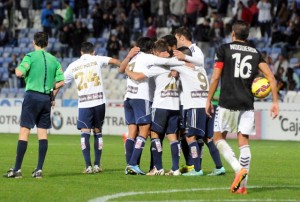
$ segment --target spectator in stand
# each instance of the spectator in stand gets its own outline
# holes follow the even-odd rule
[[[282,43],[284,40],[284,36],[282,32],[280,31],[279,26],[278,24],[275,24],[272,29],[271,40],[271,45],[278,44]]]
[[[75,24],[75,28],[73,29],[71,37],[72,41],[71,43],[72,45],[73,53],[73,57],[80,57],[81,53],[80,54],[81,44],[85,41],[86,41],[87,36],[89,35],[89,31],[85,24],[81,23],[83,22],[79,20],[77,20]]]
[[[239,1],[237,11],[235,18],[237,20],[242,20],[248,24],[249,25],[251,25],[253,16],[252,17],[252,13],[248,7],[244,5],[242,1]]]
[[[131,5],[131,9],[129,13],[128,20],[130,25],[131,35],[131,40],[136,41],[141,35],[142,37],[144,25],[144,17],[140,8],[137,7],[135,3],[132,3]]]
[[[299,33],[298,28],[296,28],[294,21],[291,21],[290,19],[287,29],[283,32],[285,33],[283,33],[286,39],[287,45],[288,43],[288,50],[286,51],[290,51],[296,49],[296,46],[299,40]]]
[[[146,25],[147,27],[146,36],[150,38],[156,38],[156,24],[153,20],[152,16],[149,16],[147,20],[147,24]]]
[[[91,14],[91,18],[93,19],[93,37],[97,38],[101,36],[103,31],[102,16],[103,18],[103,10],[101,8],[99,3],[95,3]]]
[[[20,0],[20,6],[22,17],[27,20],[27,26],[29,29],[32,25],[31,24],[31,20],[29,14],[29,7],[30,3],[29,0]]]
[[[224,28],[223,26],[223,22],[218,19],[216,20],[214,20],[212,28],[210,31],[209,36],[211,40],[211,46],[217,47],[222,43],[225,36]]]
[[[9,86],[9,88],[13,88],[15,89],[19,88],[20,85],[17,77],[15,73],[15,70],[19,64],[19,62],[16,54],[13,54],[12,56],[12,60],[8,65],[9,80],[8,78]]]
[[[290,10],[289,8],[290,12],[290,19],[291,21],[295,21],[297,17],[300,13],[300,8],[298,8],[297,1],[295,0],[291,2],[293,3],[292,4]]]
[[[130,35],[129,31],[125,25],[121,24],[116,28],[117,34],[117,38],[122,42],[122,46],[126,49],[130,47]]]
[[[264,37],[270,37],[271,35],[271,31],[272,19],[271,10],[272,6],[270,2],[267,0],[260,0],[257,5],[257,7],[259,10],[258,17],[258,21],[261,32],[261,36]]]
[[[179,21],[182,22],[182,19],[185,13],[186,9],[186,0],[170,0],[170,13],[176,16],[177,18],[178,16]]]
[[[43,29],[43,31],[47,33],[50,36],[48,37],[52,37],[52,27],[51,18],[54,14],[54,10],[53,10],[51,1],[47,1],[46,6],[46,8],[42,9],[41,16],[41,22]]]
[[[196,26],[197,21],[198,13],[200,6],[200,0],[187,0],[186,7],[186,12],[188,27],[191,28]]]
[[[122,2],[118,1],[115,8],[113,10],[112,14],[116,16],[120,14],[121,13],[125,13],[126,12],[124,6],[123,8]]]
[[[256,27],[258,22],[258,13],[259,11],[257,7],[257,0],[249,0],[248,2],[248,6],[252,14],[252,20],[251,27]]]
[[[282,3],[279,11],[277,16],[274,17],[277,17],[278,24],[281,26],[287,26],[290,15],[290,12],[287,6],[287,0],[282,0]]]
[[[66,23],[58,33],[58,39],[60,43],[60,55],[62,58],[69,57],[70,49],[72,42],[71,37],[72,31],[70,27],[71,26],[67,24]]]
[[[6,46],[9,42],[10,40],[10,33],[8,29],[3,25],[0,25],[0,47]]]
[[[228,5],[230,4],[229,1],[230,0],[218,0],[217,9],[217,13],[222,16],[225,17],[227,16]]]
[[[6,17],[5,12],[5,6],[1,1],[0,6],[0,26],[2,26],[3,22],[3,21],[5,18]]]
[[[284,54],[280,54],[274,64],[274,70],[275,74],[277,74],[282,71],[282,74],[285,74],[288,67],[289,63],[285,55]],[[283,70],[280,70],[280,68],[283,68]]]
[[[210,21],[211,23],[210,18],[208,18],[208,17],[204,19],[203,23],[200,24],[195,27],[193,34],[194,40],[195,40],[197,44],[200,48],[205,56],[207,56],[209,55],[210,41],[211,41],[210,34],[211,30]]]
[[[180,21],[178,17],[174,15],[169,15],[167,20],[167,24],[166,22],[167,27],[172,29],[171,32],[172,33],[178,28],[182,25],[181,24]]]
[[[120,41],[119,41],[114,33],[111,33],[111,34],[107,43],[106,49],[107,51],[107,56],[110,57],[114,58],[118,58],[120,47],[121,49],[121,45]]]
[[[67,10],[66,11],[63,21],[64,24],[69,24],[74,22],[74,13],[72,8],[69,4],[69,1],[64,1],[63,7]]]
[[[203,0],[199,0],[200,4],[199,5],[198,13],[198,17],[206,17],[208,14],[208,4]]]
[[[261,51],[262,57],[266,62],[271,70],[274,75],[275,73],[274,68],[274,64],[272,58],[266,51],[262,51],[262,53]]]
[[[14,26],[14,0],[2,0],[1,2],[4,7],[6,11],[8,22],[8,26],[9,30],[12,30]]]
[[[89,5],[88,0],[75,0],[74,4],[75,4],[74,10],[76,18],[87,18],[89,12],[88,8],[89,10]]]
[[[289,67],[288,67],[286,72],[283,76],[282,78],[284,82],[286,82],[287,91],[288,90],[298,91],[300,88],[300,80],[298,75],[294,72],[293,68]]]
[[[32,0],[32,6],[33,10],[40,10],[42,6],[43,2],[43,0]]]
[[[170,6],[170,0],[155,0],[157,2],[156,13],[157,13],[156,18],[157,16],[157,27],[166,27],[167,16],[168,17],[170,13],[169,4]],[[155,1],[153,0],[151,0],[153,1]]]

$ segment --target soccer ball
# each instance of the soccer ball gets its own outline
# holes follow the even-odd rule
[[[268,96],[271,90],[270,83],[266,78],[260,77],[258,77],[254,79],[252,83],[252,91],[253,95],[257,98],[264,98]]]

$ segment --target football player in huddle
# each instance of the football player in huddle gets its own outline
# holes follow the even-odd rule
[[[175,30],[175,36],[177,40],[177,44],[178,48],[186,47],[182,49],[183,51],[178,50],[174,50],[174,54],[178,59],[193,63],[195,65],[194,69],[197,71],[201,70],[203,72],[205,67],[204,64],[204,56],[200,48],[196,44],[192,43],[192,36],[187,27],[182,27]],[[222,164],[219,152],[213,142],[213,129],[214,115],[213,117],[202,119],[206,120],[206,124],[205,128],[206,130],[203,138],[197,138],[199,148],[202,148],[200,152],[202,153],[203,147],[204,142],[209,149],[210,154],[216,166],[214,170],[209,175],[225,175],[225,169]],[[185,119],[185,114],[184,110],[181,110],[181,125],[180,123],[181,130],[180,134],[181,138],[180,137],[181,146],[184,156],[186,160],[186,165],[182,166],[180,170],[183,173],[189,172],[193,169],[193,165],[190,159],[190,153],[187,142],[185,136],[186,128]],[[185,98],[182,93],[180,97],[181,99],[181,105]],[[202,154],[200,156],[200,165],[202,160]],[[203,94],[204,98],[208,95]],[[188,47],[190,51],[185,48]],[[192,73],[197,74],[196,72]]]
[[[153,100],[154,84],[152,80],[147,77],[141,80],[137,81],[129,77],[127,78],[127,90],[124,103],[125,117],[128,128],[128,137],[125,144],[127,166],[125,172],[127,174],[135,174],[146,175],[139,167],[138,162],[150,130],[151,116],[150,114],[151,110],[151,105]],[[149,37],[141,37],[137,42],[137,48],[131,49],[126,58],[123,60],[120,68],[124,70],[127,66],[127,71],[140,72],[147,72],[149,68],[155,65],[182,65],[185,63],[174,58],[162,58],[152,55],[154,43]]]
[[[139,72],[133,72],[127,69],[126,70],[126,74],[131,78],[135,80],[141,80],[147,77],[149,78],[153,78],[155,83],[155,89],[152,107],[151,136],[151,151],[153,158],[153,168],[146,175],[164,175],[165,173],[162,163],[162,148],[161,139],[166,135],[170,143],[172,158],[172,167],[170,171],[165,175],[180,175],[179,169],[180,147],[177,137],[178,124],[179,114],[179,95],[176,78],[172,76],[168,66],[153,66],[147,70],[149,71]],[[164,53],[168,51],[168,44],[163,40],[159,40],[155,43],[153,51],[154,55],[159,56]]]

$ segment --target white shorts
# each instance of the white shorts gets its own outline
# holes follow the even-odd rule
[[[245,111],[237,111],[231,110],[218,106],[215,113],[214,130],[216,132],[220,132],[222,133],[226,131],[232,133],[236,133],[240,132],[245,135],[255,135],[255,129],[254,112],[253,110]]]

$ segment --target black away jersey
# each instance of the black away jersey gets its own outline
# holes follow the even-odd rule
[[[265,62],[261,56],[261,53],[256,49],[250,46],[244,42],[231,42],[233,43],[224,44],[217,50],[215,58],[215,62],[221,64],[223,67],[221,78],[221,90],[219,104],[220,106],[228,109],[237,110],[250,110],[254,109],[254,97],[251,92],[251,88],[252,82],[257,75],[259,70],[258,63]]]

